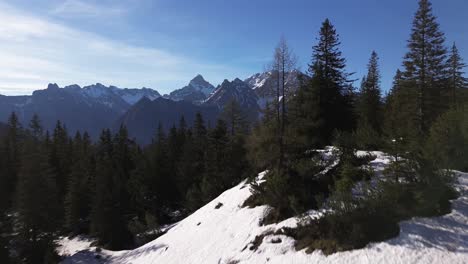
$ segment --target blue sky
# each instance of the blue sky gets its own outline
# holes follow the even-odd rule
[[[149,87],[165,93],[183,86],[199,72],[215,86],[224,79],[245,78],[254,73],[264,70],[281,35],[285,36],[298,57],[300,69],[306,70],[321,22],[328,17],[336,27],[341,37],[343,55],[347,58],[348,72],[355,72],[355,78],[362,78],[371,50],[376,50],[381,58],[382,86],[387,90],[406,50],[406,41],[409,37],[413,15],[417,8],[417,0],[326,0],[238,0],[234,1],[208,0],[185,1],[179,0],[21,0],[0,1],[0,95],[29,94],[34,90],[43,88],[51,81],[63,86],[74,83],[85,85],[98,82],[121,87]],[[455,40],[463,56],[468,59],[468,15],[468,0],[432,0],[435,13],[450,45]]]

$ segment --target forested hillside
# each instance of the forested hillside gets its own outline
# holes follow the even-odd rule
[[[353,87],[356,76],[349,72],[338,29],[329,18],[324,20],[312,46],[306,77],[298,74],[297,87],[291,87],[288,76],[297,71],[297,58],[284,37],[278,42],[269,65],[269,82],[274,82],[274,90],[260,111],[257,96],[250,86],[239,79],[226,81],[207,98],[207,103],[221,112],[215,116],[203,106],[160,98],[153,101],[143,98],[113,127],[103,129],[95,142],[86,130],[71,133],[59,119],[53,130],[45,129],[40,115],[34,114],[29,122],[19,122],[18,113],[11,112],[4,129],[0,126],[0,263],[56,263],[60,261],[56,243],[67,237],[87,237],[94,241],[97,259],[105,257],[105,250],[137,250],[123,252],[115,258],[101,260],[116,263],[130,263],[138,256],[154,261],[164,246],[154,243],[168,241],[171,254],[179,253],[174,232],[185,227],[206,229],[203,235],[232,228],[232,242],[220,234],[221,241],[208,240],[212,244],[236,242],[236,227],[245,238],[252,238],[245,230],[257,231],[253,240],[243,241],[245,247],[239,255],[245,263],[259,261],[252,252],[268,252],[267,238],[278,236],[269,244],[280,244],[284,241],[299,254],[317,254],[318,250],[327,256],[340,252],[363,249],[371,244],[397,238],[402,232],[399,223],[418,217],[441,217],[434,223],[460,228],[465,236],[466,224],[452,221],[452,200],[457,199],[459,207],[466,201],[466,175],[455,171],[468,171],[468,82],[465,76],[465,64],[453,40],[447,40],[428,0],[420,0],[413,22],[401,68],[395,70],[393,85],[386,94],[381,87],[381,62],[377,51],[370,50],[366,73],[358,87]],[[225,221],[243,214],[250,222],[232,222],[222,230],[195,219],[208,219],[207,223],[221,223],[213,220],[221,210]],[[467,247],[456,239],[454,248],[441,250],[456,261],[466,259]],[[179,241],[181,246],[190,243],[195,252],[204,252],[203,236],[192,241]],[[162,121],[152,123],[153,115],[139,112],[142,108],[163,114]],[[162,104],[170,104],[175,112],[157,111]],[[217,263],[237,263],[236,258],[228,259],[219,256]],[[466,211],[457,207],[458,219],[466,219]],[[261,112],[259,121],[251,116],[251,108]],[[142,143],[133,139],[139,135],[152,138]],[[276,226],[295,218],[295,225],[286,224],[271,229],[266,226]],[[188,259],[186,263],[203,263],[202,258]],[[310,258],[298,258],[303,264]],[[176,115],[179,122],[170,124]],[[236,200],[221,200],[226,196]]]

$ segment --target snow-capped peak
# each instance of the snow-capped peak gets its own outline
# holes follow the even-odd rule
[[[119,88],[115,86],[110,86],[108,87],[100,83],[96,83],[95,85],[91,85],[89,86],[83,87],[82,92],[86,95],[93,98],[107,98],[118,97],[124,101],[128,104],[132,105],[134,104],[144,97],[146,97],[151,100],[157,99],[160,95],[156,90],[150,89],[145,87],[140,89],[136,88]]]
[[[194,88],[198,91],[200,91],[207,95],[211,94],[214,90],[215,89],[214,86],[205,80],[202,75],[199,74],[189,82],[189,86]]]
[[[182,101],[180,100],[189,101],[198,104],[202,102],[211,94],[212,94],[215,89],[215,87],[204,79],[202,75],[199,74],[190,81],[188,85],[180,89],[175,90],[168,95],[165,95],[166,98],[176,101]]]

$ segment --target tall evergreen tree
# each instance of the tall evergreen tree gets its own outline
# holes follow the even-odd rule
[[[72,152],[72,148],[66,127],[62,125],[61,121],[57,121],[56,125],[53,132],[52,138],[52,142],[50,152],[50,162],[57,176],[57,185],[59,193],[59,197],[62,201],[65,195],[68,181],[68,176],[70,173]]]
[[[339,46],[341,43],[335,28],[327,18],[322,25],[319,36],[319,43],[313,47],[313,61],[308,70],[322,83],[310,89],[316,89],[320,107],[323,114],[323,128],[326,135],[332,135],[334,130],[347,130],[352,129],[352,112],[350,99],[349,80],[350,74],[346,73],[345,68],[346,61],[342,56]]]
[[[7,130],[4,140],[2,139],[3,146],[1,150],[3,165],[0,169],[0,196],[2,201],[0,203],[0,217],[3,210],[11,208],[15,189],[18,177],[18,173],[21,162],[21,147],[20,143],[22,131],[17,115],[13,112],[8,119]]]
[[[382,107],[380,81],[380,73],[378,63],[378,54],[373,50],[368,66],[368,73],[363,79],[361,86],[357,107],[358,119],[357,135],[362,147],[371,148],[375,148],[378,144],[376,141],[381,131],[382,119]]]
[[[201,113],[197,113],[195,119],[191,139],[192,137],[191,143],[187,143],[185,148],[181,165],[182,176],[189,187],[186,196],[186,207],[190,210],[194,210],[200,207],[203,203],[201,189],[201,183],[206,170],[206,165],[205,161],[207,152],[206,148],[208,141],[208,132]]]
[[[254,125],[251,133],[248,138],[249,153],[248,151],[249,158],[256,169],[260,171],[270,168],[277,164],[279,151],[278,149],[276,115],[276,111],[274,107],[272,107],[272,103],[267,103],[263,112],[263,117],[260,123]]]
[[[29,132],[29,136],[36,140],[42,140],[44,136],[43,129],[39,116],[36,114],[35,113],[29,123],[29,127],[28,132]]]
[[[206,169],[202,180],[201,189],[203,197],[203,201],[207,202],[211,200],[222,191],[230,184],[229,174],[226,169],[229,165],[226,154],[228,142],[229,141],[226,123],[222,120],[218,120],[214,129],[210,131],[208,139],[208,149],[206,157]]]
[[[349,78],[350,74],[346,73],[345,69],[346,65],[346,61],[342,56],[342,52],[338,49],[341,43],[335,28],[327,18],[323,23],[319,33],[318,44],[313,47],[312,63],[309,67],[309,73],[315,74],[320,69],[321,73],[327,81],[326,88],[333,89],[337,89],[341,91],[347,82],[349,82]],[[336,87],[329,87],[331,86],[338,86]]]
[[[18,218],[21,234],[22,245],[19,250],[26,263],[35,263],[42,262],[44,252],[40,248],[52,238],[52,233],[56,230],[58,221],[57,220],[59,205],[57,202],[57,190],[55,182],[55,176],[53,171],[49,164],[47,154],[43,146],[43,136],[39,118],[34,116],[30,126],[31,134],[28,138],[22,151],[22,160],[19,175],[17,191],[17,206]]]
[[[88,134],[86,133],[82,136],[78,131],[73,141],[73,151],[72,160],[73,164],[71,167],[65,200],[65,225],[67,229],[75,232],[76,233],[86,232],[88,228],[91,206],[91,195],[94,191],[92,187],[94,175],[94,168],[91,142]]]
[[[313,47],[313,58],[312,62],[309,66],[309,71],[313,77],[300,88],[294,103],[296,123],[298,133],[304,133],[304,141],[315,146],[322,146],[330,143],[333,134],[335,130],[350,130],[354,128],[354,113],[353,104],[354,96],[349,81],[350,74],[345,72],[345,61],[339,48],[340,42],[336,30],[328,19],[323,22],[320,32],[319,41],[317,45]]]
[[[464,77],[464,69],[467,65],[463,61],[462,57],[460,55],[457,47],[455,43],[453,43],[448,60],[449,70],[449,76],[450,100],[452,105],[457,105],[457,90],[459,89],[468,87],[468,79]]]
[[[232,100],[227,104],[225,105],[221,114],[220,113],[220,118],[226,122],[230,136],[242,134],[246,134],[249,130],[249,126],[246,113],[242,110],[240,105],[237,100]]]
[[[168,138],[161,123],[159,123],[158,128],[152,141],[152,144],[145,149],[144,152],[139,154],[136,160],[136,167],[133,171],[129,184],[130,194],[135,205],[135,210],[140,222],[144,222],[146,226],[153,226],[160,221],[167,221],[167,208],[170,208],[176,202],[170,198],[176,196],[177,192],[173,177],[174,176],[175,164],[171,160],[171,156],[175,153],[171,147],[176,145],[177,132],[175,127],[171,128],[170,136],[171,144]],[[151,219],[151,224],[147,219]]]
[[[403,73],[403,77],[408,83],[409,88],[417,90],[417,95],[414,101],[417,107],[416,117],[418,124],[419,133],[422,133],[430,127],[430,123],[437,117],[443,107],[440,102],[441,90],[447,83],[447,65],[446,61],[447,53],[444,34],[440,29],[432,10],[432,6],[429,0],[419,0],[419,8],[415,15],[413,22],[412,31],[408,44],[409,50],[405,56],[403,64],[405,69]]]
[[[127,182],[125,181],[124,168],[127,164],[117,164],[122,156],[126,151],[127,147],[119,144],[126,144],[124,138],[125,132],[120,132],[116,137],[116,144],[114,144],[110,130],[106,129],[101,134],[98,149],[96,164],[95,188],[92,207],[91,227],[92,231],[98,238],[101,243],[112,249],[120,249],[128,247],[131,243],[131,235],[127,227],[125,204],[122,204],[122,198],[127,197],[126,190]]]

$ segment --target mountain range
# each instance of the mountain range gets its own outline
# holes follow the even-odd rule
[[[220,112],[226,104],[232,100],[236,100],[252,122],[256,120],[265,104],[274,98],[275,84],[275,74],[271,72],[255,74],[243,81],[237,78],[231,81],[225,80],[216,87],[204,79],[202,75],[198,75],[183,87],[163,96],[154,89],[146,88],[119,88],[115,86],[106,86],[100,83],[82,87],[75,84],[61,88],[56,84],[49,84],[46,89],[33,91],[32,95],[22,96],[6,96],[0,95],[0,122],[6,122],[11,112],[15,112],[23,126],[27,124],[34,114],[38,114],[45,129],[52,130],[58,120],[65,124],[69,132],[87,131],[95,140],[103,128],[117,128],[122,124],[126,125],[131,136],[141,143],[149,143],[160,122],[166,130],[178,122],[183,115],[189,125],[193,122],[196,112],[201,112],[207,122],[214,122]],[[287,82],[293,92],[299,85],[299,80],[302,73],[298,71],[293,71],[287,75]]]
[[[116,87],[107,87],[99,83],[94,85],[88,86],[82,88],[77,85],[72,85],[61,88],[56,84],[49,84],[46,89],[34,91],[31,96],[0,96],[0,121],[6,121],[11,113],[14,112],[18,115],[20,122],[25,126],[35,113],[40,116],[43,126],[51,131],[59,119],[66,125],[68,130],[72,132],[77,131],[87,131],[93,138],[97,137],[100,131],[104,128],[112,127],[117,118],[125,113],[131,107],[133,102],[137,101],[144,97],[151,98],[156,98],[161,97],[157,91],[150,89],[120,89]]]

